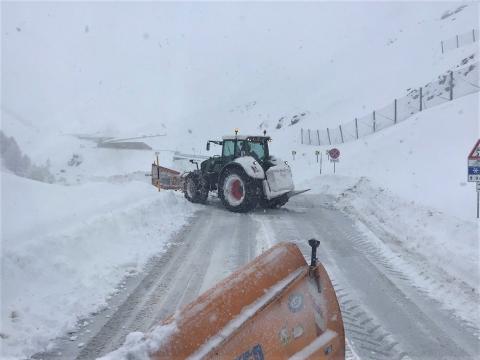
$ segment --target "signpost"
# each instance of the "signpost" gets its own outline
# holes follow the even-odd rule
[[[476,182],[477,200],[477,219],[480,215],[480,139],[479,139],[471,151],[468,157],[468,182]]]
[[[293,160],[295,160],[296,151],[294,150],[293,149],[291,153],[292,153]]]
[[[336,171],[335,163],[339,161],[340,153],[340,151],[336,148],[332,148],[334,149],[327,150],[327,153],[331,162],[333,162],[334,168],[334,175]]]

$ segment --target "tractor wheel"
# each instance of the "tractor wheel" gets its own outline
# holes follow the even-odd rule
[[[281,196],[270,200],[264,199],[263,198],[260,202],[260,206],[266,209],[272,209],[279,208],[286,204],[287,203],[289,199],[287,195],[288,194],[285,194]]]
[[[200,203],[205,204],[207,200],[208,196],[208,187],[207,183],[200,174],[190,173],[185,177],[184,184],[184,195],[186,199],[193,203]]]
[[[218,193],[222,202],[227,209],[233,212],[247,212],[256,208],[258,201],[258,185],[256,181],[248,176],[243,169],[233,167],[235,168],[226,169],[221,175],[219,179]]]

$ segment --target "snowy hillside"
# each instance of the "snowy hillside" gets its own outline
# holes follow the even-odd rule
[[[342,254],[338,264],[327,256],[339,252],[329,242],[347,243],[348,236],[320,216],[334,211],[338,223],[351,221],[354,231],[428,299],[473,327],[478,340],[479,263],[478,224],[475,220],[475,187],[467,181],[466,156],[480,135],[479,114],[479,92],[430,108],[378,133],[337,146],[342,155],[334,173],[325,151],[331,147],[302,145],[300,141],[300,128],[323,129],[365,115],[456,67],[466,58],[479,59],[479,41],[442,53],[440,42],[479,27],[479,3],[438,2],[174,3],[44,3],[2,2],[2,81],[1,132],[8,138],[12,136],[21,153],[2,152],[1,185],[1,288],[0,357],[24,359],[40,351],[59,353],[57,337],[68,344],[64,359],[85,349],[85,358],[92,358],[87,342],[104,328],[94,323],[100,318],[106,323],[135,288],[124,285],[132,277],[141,282],[153,258],[186,261],[185,269],[195,269],[187,274],[180,270],[172,279],[161,303],[173,311],[269,246],[281,241],[297,241],[320,235],[328,271],[339,284],[345,278],[340,261],[351,256]],[[180,155],[211,156],[219,153],[219,146],[206,151],[205,142],[232,133],[237,127],[241,134],[267,132],[273,139],[270,152],[290,163],[297,189],[312,188],[283,210],[241,216],[224,212],[214,196],[208,206],[192,205],[179,193],[155,190],[146,175],[158,151],[161,164],[181,171],[194,168]],[[391,321],[376,313],[371,301],[361,302],[362,294],[355,299],[366,314],[393,335],[423,350],[422,344],[406,341],[410,330],[396,333]],[[150,148],[133,150],[100,147],[102,140],[133,139]],[[45,182],[34,181],[30,173],[15,171],[11,163],[27,155],[30,169],[41,169]],[[139,331],[133,318],[127,318],[122,332]],[[122,334],[100,351],[104,354],[124,338]],[[365,355],[350,337],[349,351]],[[322,168],[316,161],[316,150],[322,154]],[[153,290],[148,290],[149,299],[160,296]],[[177,263],[167,266],[168,271],[179,268]],[[358,282],[346,279],[353,289]]]

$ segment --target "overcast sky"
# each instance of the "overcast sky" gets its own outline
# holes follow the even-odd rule
[[[318,83],[328,71],[328,64],[335,57],[353,58],[360,63],[363,56],[369,62],[373,56],[368,51],[372,40],[369,34],[381,28],[389,35],[389,19],[412,10],[397,3],[242,3],[161,3],[113,2],[39,3],[2,3],[2,107],[42,126],[59,128],[63,131],[125,130],[160,127],[160,123],[179,124],[186,119],[196,119],[255,99],[277,103],[281,107],[287,98],[299,104],[311,94],[330,90]],[[423,7],[437,6],[427,2]]]

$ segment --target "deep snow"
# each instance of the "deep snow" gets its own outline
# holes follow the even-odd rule
[[[105,307],[107,299],[123,288],[120,283],[123,278],[140,272],[150,257],[163,251],[173,233],[180,229],[193,211],[180,194],[172,192],[158,192],[149,184],[135,181],[117,184],[111,183],[93,183],[72,187],[47,184],[20,178],[2,171],[2,301],[1,312],[2,354],[18,357],[27,356],[40,349],[47,347],[50,340],[75,327],[77,321]]]
[[[185,168],[184,162],[173,161],[175,150],[193,154],[213,155],[204,150],[206,140],[217,138],[239,127],[242,133],[267,131],[273,138],[272,153],[290,161],[298,188],[306,186],[338,197],[338,207],[369,224],[381,224],[381,229],[396,235],[396,242],[387,242],[370,233],[374,241],[427,276],[438,273],[430,295],[445,298],[446,306],[464,316],[477,304],[468,297],[454,298],[440,287],[473,288],[478,297],[478,222],[474,221],[475,189],[466,180],[466,155],[479,135],[479,98],[477,93],[418,114],[401,124],[355,142],[340,146],[341,159],[334,177],[322,146],[324,176],[319,177],[314,152],[317,148],[299,145],[299,127],[323,128],[347,121],[404,94],[407,88],[421,86],[478,51],[478,42],[441,55],[439,41],[478,27],[478,3],[470,3],[458,13],[459,3],[436,2],[392,3],[317,3],[213,3],[209,4],[121,3],[2,3],[2,131],[16,139],[22,149],[37,165],[48,163],[57,183],[50,185],[20,178],[2,169],[1,178],[1,262],[1,355],[26,356],[48,345],[48,340],[72,327],[78,319],[102,307],[126,274],[140,271],[150,256],[161,251],[171,235],[183,225],[194,210],[179,194],[155,192],[144,175],[154,157],[153,151],[123,151],[97,148],[95,142],[72,136],[78,134],[127,138],[145,134],[167,134],[145,141],[159,152],[162,165]],[[262,229],[259,251],[269,245],[269,229]],[[294,115],[306,113],[297,125],[287,126]],[[68,165],[72,159],[80,159],[80,165]],[[291,150],[297,150],[296,161],[291,160]],[[283,116],[283,127],[275,129]]]

